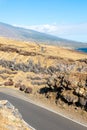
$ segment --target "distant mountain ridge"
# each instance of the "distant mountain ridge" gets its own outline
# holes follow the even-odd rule
[[[34,41],[40,43],[44,43],[54,45],[58,45],[62,46],[71,47],[77,48],[85,46],[83,47],[87,47],[87,44],[85,43],[77,42],[69,40],[68,40],[61,38],[51,35],[43,33],[29,29],[25,29],[23,28],[17,27],[7,24],[0,22],[0,36],[14,39],[28,41]]]

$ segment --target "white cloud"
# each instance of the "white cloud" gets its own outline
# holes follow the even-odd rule
[[[36,30],[37,31],[46,33],[58,36],[59,37],[61,37],[74,40],[79,40],[80,42],[80,39],[85,41],[85,38],[87,42],[87,37],[86,39],[87,33],[87,23],[82,23],[84,24],[75,24],[71,25],[63,24],[59,25],[55,24],[48,24],[38,25],[24,26],[19,26],[22,27],[29,29]]]
[[[23,28],[35,30],[41,32],[48,33],[52,33],[57,31],[57,26],[55,24],[49,25],[51,24],[45,24],[43,25],[35,25],[27,26],[17,25],[13,25],[16,26],[23,27]]]

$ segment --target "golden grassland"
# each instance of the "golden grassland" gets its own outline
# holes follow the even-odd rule
[[[1,37],[0,38],[0,48],[4,47],[4,51],[0,50],[0,59],[3,59],[7,61],[15,61],[17,63],[27,63],[27,61],[32,60],[35,62],[33,63],[38,63],[38,60],[41,64],[41,66],[45,66],[48,67],[53,65],[57,63],[58,63],[58,58],[62,58],[66,60],[68,59],[75,60],[87,58],[87,54],[74,51],[74,50],[63,48],[64,47],[53,46],[42,44],[38,44],[34,42],[26,42],[9,39]],[[27,78],[28,75],[34,77],[36,74],[32,72],[25,72],[27,73],[20,71],[18,71],[17,74],[10,74],[10,75],[5,73],[1,75],[0,76],[0,82],[1,86],[2,84],[5,80],[3,79],[7,78],[5,79],[11,78],[16,82],[20,81],[24,84],[28,86],[29,86],[33,87],[31,83]],[[28,51],[30,53],[32,53],[33,51],[34,55],[29,55],[29,54],[27,55]],[[5,70],[3,69],[5,68],[0,66],[0,70]],[[11,49],[16,49],[17,50],[19,51],[17,52],[18,51],[13,51]],[[21,52],[22,50],[23,54],[18,53],[20,52]],[[43,77],[43,75],[42,73],[40,77]],[[8,51],[7,49],[8,48],[12,48],[10,49]],[[45,75],[44,75],[45,77],[47,76]],[[37,75],[38,76],[41,74]]]
[[[74,51],[75,50],[68,49],[61,47],[48,45],[42,44],[38,44],[34,42],[26,42],[14,40],[9,39],[1,37],[0,38],[0,49],[2,46],[5,50],[4,51],[0,50],[0,59],[8,60],[11,61],[15,60],[16,63],[20,63],[21,62],[25,63],[29,60],[32,59],[33,61],[37,63],[39,61],[42,65],[47,66],[51,65],[56,63],[56,59],[58,62],[58,58],[70,59],[75,60],[87,58],[87,54]],[[6,49],[10,47],[10,48],[14,49],[16,49],[20,52],[26,53],[30,52],[31,54],[33,51],[34,55],[31,55],[27,54],[29,55],[26,54],[26,55],[18,53],[15,51],[12,52],[11,49],[9,51]]]
[[[35,52],[36,54],[36,59],[38,59],[38,58],[42,60],[43,58],[44,60],[44,56],[46,59],[49,55],[50,56],[65,58],[69,58],[75,60],[86,58],[87,58],[87,54],[74,51],[75,50],[68,49],[61,47],[48,45],[42,44],[38,44],[34,42],[25,42],[13,40],[5,38],[0,37],[0,44],[5,45],[3,46],[8,46],[16,48],[20,50],[31,52]],[[20,58],[18,54],[10,52],[9,53],[7,52],[0,52],[0,57],[6,58],[10,60],[14,57],[14,58],[18,57],[19,61],[20,60],[26,61],[29,56],[26,56],[20,55]],[[44,52],[41,51],[41,48],[44,48]],[[40,55],[37,55],[38,52]],[[33,56],[32,57],[33,59]],[[35,60],[35,57],[34,58]]]
[[[28,63],[29,60],[31,60],[35,63],[41,62],[40,63],[42,68],[43,67],[47,67],[52,66],[58,63],[59,62],[64,62],[68,63],[69,60],[75,60],[84,59],[86,58],[87,60],[87,54],[85,53],[78,52],[69,48],[62,47],[49,45],[43,44],[39,44],[35,42],[31,42],[19,41],[5,38],[1,37],[0,38],[0,59],[7,61],[13,61],[17,64],[18,63],[24,63],[24,64]],[[5,67],[0,66],[0,70],[2,71],[6,70],[10,73],[1,73],[0,76],[0,86],[12,88],[16,89],[15,86],[16,83],[19,83],[19,81],[27,87],[31,87],[33,90],[31,97],[36,96],[36,99],[45,101],[43,96],[38,97],[37,95],[37,91],[45,85],[34,85],[32,84],[32,80],[28,78],[30,76],[34,78],[35,77],[39,77],[41,78],[41,82],[44,81],[44,78],[49,78],[49,74],[38,73],[30,72],[25,72],[20,70],[18,71],[14,70],[13,72],[12,70]],[[2,115],[0,113],[0,123],[3,124],[0,126],[0,130],[4,130],[2,126],[3,126],[4,122],[5,124],[8,120],[3,119]],[[3,84],[9,80],[7,79],[12,79],[14,83],[14,85],[12,86],[6,86]],[[18,72],[16,74],[12,73],[14,72]],[[74,75],[71,75],[71,79],[73,76]],[[78,77],[78,74],[76,73],[77,74],[76,77]],[[82,76],[84,77],[84,72]],[[79,65],[80,67],[80,63],[78,63]],[[71,107],[70,110],[71,112]],[[5,130],[7,130],[6,128]],[[65,60],[62,60],[63,59]],[[35,98],[34,99],[35,101]],[[50,103],[50,100],[49,101]],[[68,108],[67,109],[68,111]],[[75,114],[76,116],[76,113]]]

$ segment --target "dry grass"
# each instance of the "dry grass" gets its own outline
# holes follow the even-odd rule
[[[87,58],[87,54],[83,53],[81,53],[68,49],[67,49],[60,47],[47,45],[41,44],[43,45],[38,45],[35,43],[28,42],[24,42],[20,41],[12,40],[5,38],[0,37],[0,48],[3,47],[4,49],[6,48],[10,48],[8,47],[15,49],[19,51],[19,52],[13,51],[12,53],[12,50],[7,51],[7,49],[4,51],[2,51],[0,50],[0,59],[3,59],[7,61],[7,60],[11,61],[15,61],[17,63],[26,63],[31,59],[32,59],[34,63],[38,63],[38,60],[41,64],[41,66],[45,66],[48,67],[56,64],[57,62],[58,64],[58,58],[63,58],[67,60],[68,59],[76,60],[84,58]],[[33,87],[33,86],[30,81],[26,79],[27,75],[29,75],[34,76],[35,74],[31,72],[25,72],[27,73],[20,71],[18,71],[16,75],[10,74],[11,75],[3,73],[3,74],[4,77],[8,76],[8,78],[12,78],[14,80],[12,81],[18,82],[20,81],[27,86],[29,86]],[[22,53],[30,52],[34,52],[35,55],[34,56],[28,55],[30,54],[26,55],[20,54],[20,52],[24,52]],[[1,74],[0,79],[0,83],[1,85],[4,81],[4,80]],[[0,66],[0,70],[6,69]]]
[[[6,108],[2,109],[0,109],[0,130],[13,130],[11,129],[16,130],[32,130],[30,129],[25,125],[23,121],[18,118],[17,118],[12,114],[11,110],[10,110]]]
[[[65,59],[67,62],[67,59],[75,60],[87,58],[87,54],[74,51],[75,50],[66,49],[62,47],[53,46],[47,45],[41,44],[43,45],[37,45],[36,43],[26,42],[19,41],[7,39],[8,38],[0,38],[0,47],[6,48],[9,47],[17,49],[20,52],[13,51],[15,52],[9,51],[11,50],[7,51],[7,48],[5,51],[1,51],[0,49],[0,59],[15,61],[17,63],[26,63],[31,59],[35,62],[33,63],[38,63],[38,60],[41,64],[41,66],[45,66],[48,67],[54,65],[60,61],[57,60],[62,58]],[[42,99],[45,104],[46,100],[44,100],[44,96],[43,95],[40,97],[36,95],[35,94],[40,87],[43,87],[41,86],[35,86],[31,84],[31,80],[27,78],[29,76],[34,77],[39,75],[32,72],[27,72],[17,71],[17,74],[8,74],[4,73],[2,74],[4,77],[7,76],[9,77],[7,79],[3,79],[2,75],[1,77],[0,75],[0,84],[2,84],[10,78],[15,82],[13,83],[18,83],[20,80],[21,84],[27,85],[25,86],[28,87],[28,86],[34,88],[33,90],[33,94],[29,95],[32,97],[37,101],[37,99],[41,101],[42,101]],[[10,119],[10,121],[5,117],[4,119],[3,115],[0,114],[0,130],[9,130],[5,127],[4,126],[5,124],[12,123],[17,123],[14,121],[12,122]],[[25,53],[28,52],[34,52],[35,55],[33,56],[29,55],[25,55],[18,53],[21,52],[21,51]],[[40,78],[41,76],[42,78],[41,80],[43,80],[43,76],[45,77],[48,76],[44,74],[40,75],[39,73]],[[5,68],[0,66],[0,70],[5,70],[7,69]],[[14,88],[14,84],[13,86],[7,86],[5,87]],[[33,96],[33,95],[37,97],[35,99]],[[12,70],[8,70],[8,69],[6,70],[10,71]],[[67,108],[66,108],[67,110],[69,109]],[[43,52],[42,50],[43,48]],[[27,130],[26,128],[25,130]],[[50,103],[50,100],[49,101]],[[52,103],[51,104],[52,106]],[[54,105],[53,106],[54,108]]]
[[[35,52],[36,54],[34,58],[34,61],[36,57],[36,60],[39,59],[43,61],[43,63],[46,58],[47,60],[49,56],[58,57],[65,58],[69,58],[75,60],[81,59],[83,58],[87,58],[87,54],[78,52],[68,49],[67,49],[60,47],[47,45],[41,44],[43,45],[37,45],[36,43],[26,42],[19,41],[7,39],[5,38],[0,38],[0,44],[4,45],[4,47],[7,46],[14,47],[12,48],[17,48],[17,49],[29,52]],[[19,58],[18,56],[20,55],[18,54],[14,52],[15,53],[8,52],[10,53],[6,52],[0,52],[0,57],[6,58],[9,59],[17,58],[17,56],[20,62],[20,60],[28,61],[26,60],[29,58],[31,57],[29,56],[25,56],[21,55],[20,56]],[[42,52],[41,48],[44,48],[44,52]],[[40,55],[37,55],[38,52]],[[33,59],[33,56],[32,57]]]

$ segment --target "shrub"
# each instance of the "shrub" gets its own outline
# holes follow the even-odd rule
[[[32,93],[32,88],[29,87],[25,89],[25,93]]]

